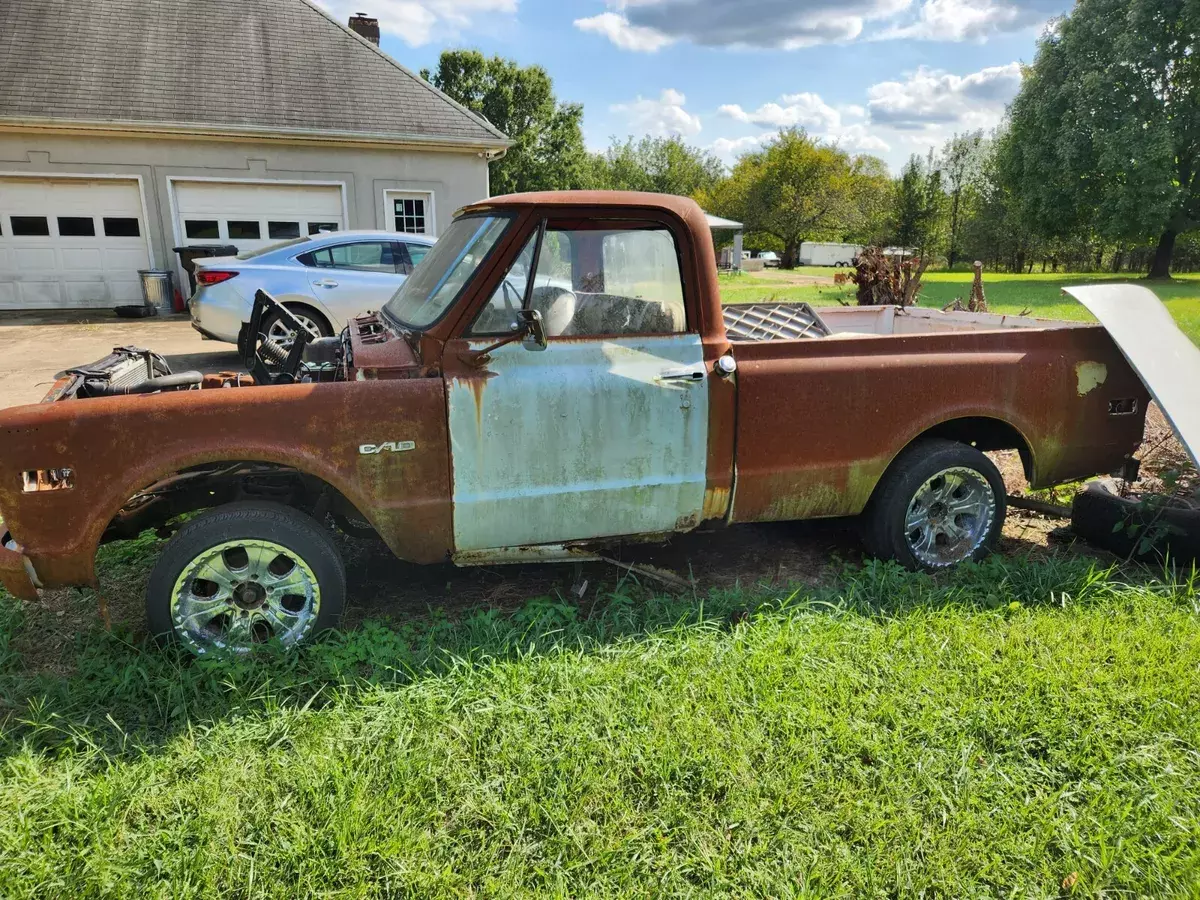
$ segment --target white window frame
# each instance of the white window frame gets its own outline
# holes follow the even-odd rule
[[[435,210],[435,192],[430,190],[415,190],[400,188],[388,188],[383,190],[384,230],[396,234],[410,234],[412,233],[396,231],[395,223],[394,200],[412,197],[423,197],[426,201],[426,231],[421,236],[432,238],[436,238],[438,234]]]

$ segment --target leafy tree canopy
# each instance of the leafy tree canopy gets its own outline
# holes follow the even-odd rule
[[[541,66],[522,67],[514,61],[497,56],[487,59],[479,51],[455,50],[442,52],[436,71],[422,70],[421,76],[466,108],[484,117],[515,142],[504,158],[491,165],[491,193],[500,194],[536,190],[557,190],[583,187],[588,177],[588,160],[581,129],[582,105],[558,103],[550,77]]]
[[[593,186],[598,189],[646,191],[692,197],[711,188],[724,176],[724,167],[720,160],[706,151],[686,144],[680,137],[644,138],[637,142],[631,136],[622,142],[614,138],[606,152],[593,156]]]
[[[1011,109],[1011,127],[1002,146],[1002,171],[1019,198],[1022,214],[1047,237],[1062,237],[1092,229],[1109,240],[1160,240],[1151,275],[1167,276],[1176,236],[1200,226],[1200,4],[1194,0],[1083,0],[1040,41],[1036,58]]]

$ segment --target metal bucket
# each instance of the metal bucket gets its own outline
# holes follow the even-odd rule
[[[165,270],[139,270],[143,297],[145,304],[167,312],[172,311],[174,299],[173,280],[173,273]]]

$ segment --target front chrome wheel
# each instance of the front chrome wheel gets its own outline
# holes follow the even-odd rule
[[[171,619],[177,636],[199,655],[218,650],[243,654],[275,639],[288,648],[300,642],[309,634],[321,611],[321,589],[311,566],[297,553],[279,543],[259,538],[228,541],[202,551],[184,566],[175,583],[171,598]]]
[[[938,472],[923,483],[912,498],[905,516],[905,539],[912,555],[923,565],[930,568],[944,568],[972,558],[988,538],[996,518],[997,502],[993,487],[982,473],[967,467],[950,467]]]

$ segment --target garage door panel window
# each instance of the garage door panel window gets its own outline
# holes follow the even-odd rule
[[[89,217],[58,217],[58,232],[61,237],[96,237],[95,220]]]
[[[136,238],[141,237],[139,219],[130,217],[103,217],[104,236],[119,238],[125,237]]]
[[[261,227],[259,221],[245,220],[229,220],[227,224],[228,237],[232,240],[244,239],[249,240],[257,240],[261,238]]]
[[[340,245],[314,251],[299,258],[304,265],[319,268],[343,269],[384,274],[396,274],[397,268],[392,243],[366,242]]]
[[[268,237],[275,240],[285,240],[297,238],[301,236],[300,222],[276,221],[268,221]]]
[[[394,209],[395,231],[400,233],[417,234],[427,234],[426,217],[426,200],[418,198],[406,198],[394,200]]]
[[[50,235],[49,222],[46,217],[32,216],[11,216],[11,229],[13,237],[44,237]]]
[[[323,233],[334,233],[340,230],[338,223],[332,222],[310,222],[308,225],[308,235],[315,235]]]
[[[189,239],[220,239],[220,233],[219,224],[217,220],[187,220],[185,223],[185,230],[186,234]]]

